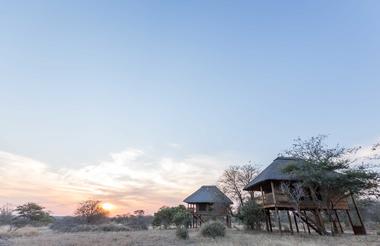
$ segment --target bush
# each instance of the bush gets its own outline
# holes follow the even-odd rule
[[[205,237],[210,237],[214,238],[219,237],[224,237],[226,228],[225,228],[224,224],[218,221],[210,221],[202,225],[200,231],[201,231],[201,235]]]
[[[261,228],[261,223],[266,220],[265,219],[265,213],[263,208],[257,204],[255,200],[251,200],[247,202],[239,209],[238,217],[241,221],[247,228],[252,229],[252,230],[257,229],[257,230]]]
[[[191,222],[190,215],[185,211],[179,211],[175,213],[172,220],[173,220],[173,223],[178,227],[183,226],[187,227]]]
[[[131,230],[128,226],[120,224],[113,223],[97,224],[99,225],[83,223],[83,221],[76,217],[61,217],[63,218],[58,218],[50,225],[50,229],[51,229],[58,232],[86,232],[91,231],[98,232],[98,231],[108,232],[115,231],[113,232],[124,231],[129,231]]]
[[[67,216],[68,217],[56,217],[54,221],[50,226],[49,228],[55,231],[62,232],[72,232],[72,231],[76,226],[81,225],[84,223],[79,219],[80,218]]]
[[[144,215],[144,213],[136,213],[136,210],[134,215],[127,214],[119,215],[115,216],[117,217],[112,218],[112,221],[117,223],[118,224],[122,224],[127,226],[133,230],[147,230],[150,223],[151,225],[153,218],[153,217],[149,215]],[[143,210],[139,210],[137,211],[141,211]]]
[[[152,224],[154,226],[162,226],[166,229],[170,226],[174,224],[177,226],[184,225],[186,226],[190,221],[188,212],[185,206],[181,205],[180,205],[176,207],[167,207],[165,206],[160,208],[159,211],[154,214],[154,218]]]
[[[186,240],[187,238],[188,240],[189,236],[187,228],[185,226],[181,226],[176,229],[176,234],[177,238]]]
[[[97,227],[95,230],[96,231],[113,232],[128,231],[130,231],[130,228],[124,225],[118,224],[108,223],[110,224],[102,224],[98,226]]]

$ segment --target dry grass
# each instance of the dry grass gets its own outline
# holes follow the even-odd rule
[[[28,237],[35,236],[39,235],[42,230],[35,227],[32,227],[28,226],[17,229],[9,230],[11,229],[7,226],[4,226],[0,227],[0,238],[7,238],[24,237]]]
[[[154,246],[167,245],[212,245],[231,246],[236,245],[240,246],[247,245],[275,245],[282,246],[305,245],[314,246],[321,245],[325,246],[346,245],[380,245],[380,236],[375,235],[363,236],[357,236],[347,235],[336,237],[323,237],[315,235],[284,235],[261,233],[250,233],[232,230],[228,230],[225,238],[210,239],[201,237],[198,231],[190,230],[190,239],[186,240],[177,239],[174,230],[155,230],[127,232],[92,232],[70,233],[57,233],[46,230],[36,235],[25,234],[21,236],[8,239],[4,241],[0,241],[0,245],[31,246],[88,246],[113,245],[117,246],[136,245],[150,245]]]

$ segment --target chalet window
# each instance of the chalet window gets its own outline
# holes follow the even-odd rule
[[[206,211],[207,207],[207,204],[199,204],[199,211]]]

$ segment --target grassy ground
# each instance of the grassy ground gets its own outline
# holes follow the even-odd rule
[[[92,232],[70,233],[56,233],[46,229],[39,229],[37,232],[35,228],[27,228],[15,235],[9,235],[8,239],[0,239],[0,245],[33,246],[88,246],[113,245],[117,246],[136,245],[150,245],[154,246],[167,245],[220,245],[224,246],[241,245],[276,245],[280,246],[307,245],[313,246],[322,245],[326,246],[345,245],[380,245],[380,236],[375,235],[363,236],[359,236],[347,235],[335,237],[323,237],[315,235],[285,235],[262,233],[249,233],[241,231],[232,230],[228,230],[225,238],[214,239],[204,238],[200,236],[196,230],[190,230],[190,239],[184,241],[176,238],[174,230],[157,230],[126,232],[104,232],[98,233]]]

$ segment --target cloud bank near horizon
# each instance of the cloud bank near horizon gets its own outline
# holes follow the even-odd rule
[[[118,214],[132,212],[137,209],[143,209],[149,213],[153,212],[163,205],[176,205],[181,203],[184,198],[196,190],[199,186],[207,184],[215,184],[225,168],[234,163],[233,156],[188,155],[182,158],[176,158],[168,156],[158,156],[140,149],[130,148],[120,152],[111,153],[109,159],[92,164],[88,164],[78,168],[65,168],[55,169],[49,164],[27,157],[8,152],[0,151],[0,205],[8,203],[14,206],[31,201],[40,203],[56,215],[72,215],[79,202],[89,199],[96,199],[115,204],[116,208],[113,214]],[[368,145],[361,148],[352,157],[358,160],[358,162],[377,163],[372,160],[380,158],[380,145]],[[372,166],[379,170],[379,166]]]
[[[79,202],[88,199],[97,199],[111,202],[116,205],[116,209],[113,213],[124,213],[131,212],[137,209],[143,209],[151,213],[163,205],[175,205],[181,203],[184,198],[200,186],[204,184],[215,184],[222,171],[232,162],[228,158],[216,157],[205,155],[191,155],[180,159],[171,157],[158,157],[139,149],[130,148],[124,151],[110,154],[110,159],[76,169],[69,168],[54,169],[46,163],[8,152],[0,151],[0,171],[1,175],[0,184],[2,192],[0,196],[0,204],[9,203],[13,205],[17,205],[25,202],[32,201],[40,203],[57,215],[63,215],[72,214]]]

